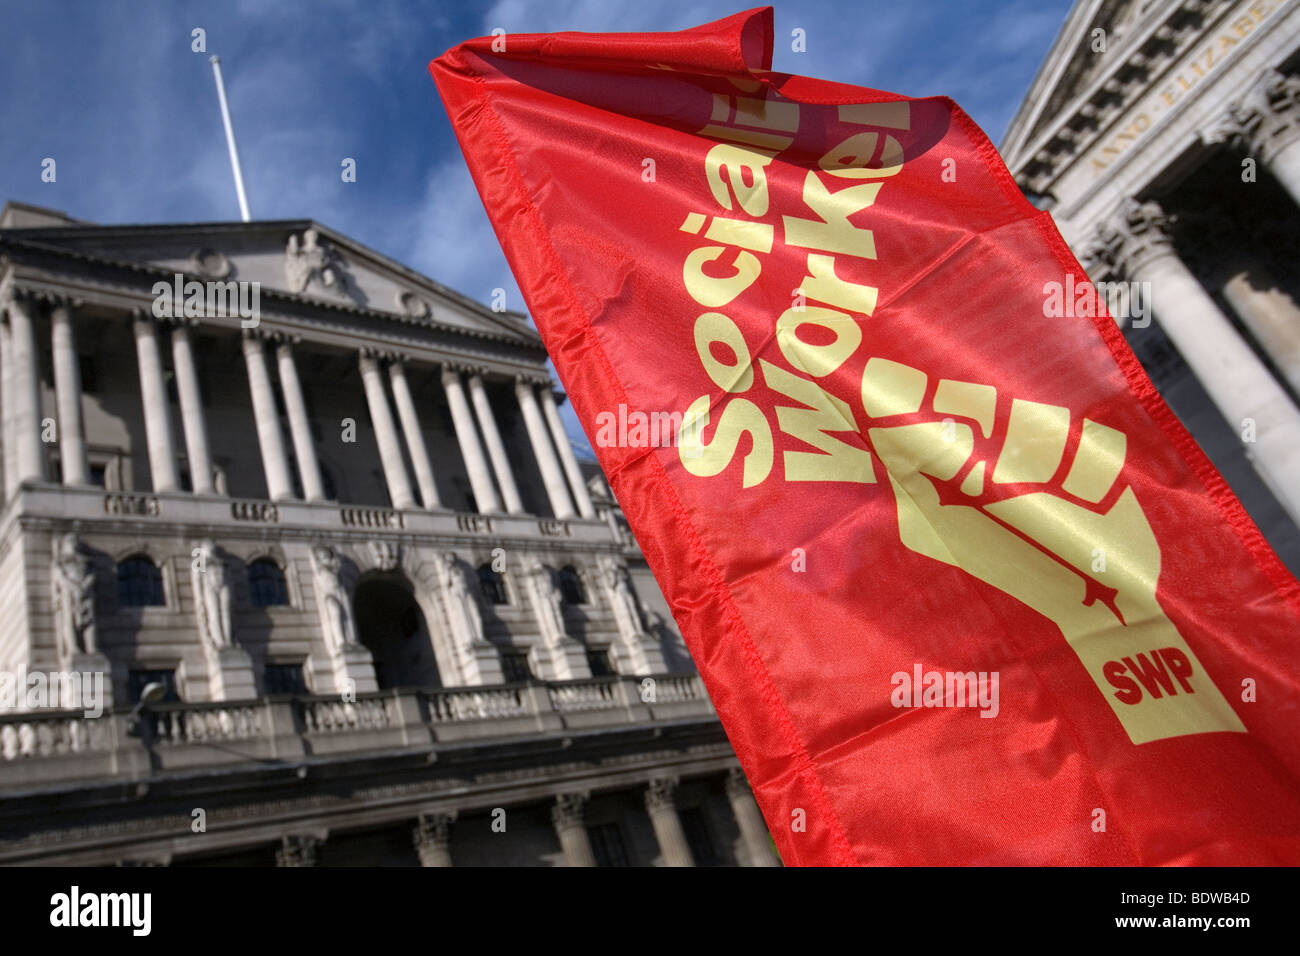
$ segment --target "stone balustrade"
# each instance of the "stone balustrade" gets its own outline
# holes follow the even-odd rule
[[[17,490],[3,512],[5,521],[12,521],[24,514],[55,515],[91,528],[96,522],[115,523],[128,522],[143,528],[156,525],[160,532],[192,525],[230,529],[237,535],[252,525],[274,525],[282,529],[345,532],[397,531],[413,536],[481,537],[486,532],[499,539],[554,540],[558,535],[567,542],[608,546],[611,532],[603,520],[571,518],[561,522],[524,514],[483,516],[458,514],[450,510],[396,509],[328,502],[284,501],[273,502],[177,492],[149,494],[107,493],[98,488],[29,483]]]
[[[292,766],[336,755],[406,748],[425,753],[442,743],[564,733],[573,729],[611,729],[687,719],[717,719],[700,678],[694,674],[608,677],[495,686],[388,690],[356,695],[355,699],[316,695],[280,696],[233,702],[178,702],[149,705],[136,721],[119,711],[92,718],[75,711],[44,711],[0,715],[0,789],[23,787],[42,782],[109,776],[126,772],[140,774],[251,762]]]

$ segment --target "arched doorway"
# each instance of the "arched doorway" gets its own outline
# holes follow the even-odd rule
[[[433,687],[442,686],[427,625],[409,584],[401,575],[384,574],[363,577],[356,586],[353,602],[359,641],[372,653],[378,688],[383,689],[408,686]]]

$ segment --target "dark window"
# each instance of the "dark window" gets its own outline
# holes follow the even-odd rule
[[[489,563],[485,563],[478,568],[477,572],[482,596],[487,603],[495,605],[501,605],[509,603],[504,580],[499,572],[495,571]]]
[[[271,663],[265,666],[263,676],[264,690],[266,694],[303,694],[306,690],[302,664]]]
[[[173,670],[150,670],[129,670],[127,685],[128,703],[132,705],[139,703],[144,688],[150,683],[162,683],[167,690],[160,702],[174,702],[179,700],[175,682],[175,674]]]
[[[559,570],[559,586],[562,598],[565,603],[573,605],[587,604],[587,598],[581,577],[573,566],[567,565]]]
[[[250,601],[254,607],[280,606],[289,604],[286,582],[283,573],[274,561],[268,558],[259,558],[248,565]]]
[[[98,390],[97,370],[94,357],[89,355],[79,355],[79,367],[82,392],[86,394],[95,394]]]
[[[102,488],[106,488],[106,474],[107,466],[102,464],[90,464],[90,480],[92,485]]]
[[[399,621],[402,637],[408,639],[417,635],[420,631],[421,615],[416,605],[410,604],[400,613]]]
[[[325,497],[331,501],[335,501],[339,500],[337,485],[332,472],[322,463],[318,461],[318,467]]]
[[[161,572],[148,556],[142,555],[132,555],[117,564],[118,604],[124,607],[153,606],[165,605]]]
[[[597,650],[587,650],[586,655],[590,671],[593,677],[613,676],[614,672],[606,648]]]
[[[630,865],[620,826],[614,822],[587,827],[590,841],[597,866],[606,867],[626,867]]]
[[[532,676],[528,661],[526,652],[518,650],[509,650],[501,652],[501,660],[503,676],[506,683],[521,683],[531,680]]]
[[[679,818],[694,860],[697,866],[717,866],[723,863],[712,836],[702,808],[696,807],[679,808]]]

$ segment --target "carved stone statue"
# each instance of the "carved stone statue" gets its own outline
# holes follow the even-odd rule
[[[334,652],[357,644],[356,631],[349,597],[340,579],[342,559],[334,549],[326,545],[317,545],[312,548],[311,557],[316,595],[327,646]]]
[[[533,607],[544,642],[549,646],[558,647],[566,638],[562,607],[562,596],[553,581],[550,572],[538,556],[526,555],[519,560],[525,590]]]
[[[633,592],[626,564],[612,557],[602,556],[598,559],[601,572],[601,577],[611,604],[620,633],[626,639],[638,637],[644,633],[644,626],[640,610]]]
[[[317,276],[325,287],[333,289],[342,287],[342,276],[336,260],[336,253],[321,243],[318,231],[311,227],[302,234],[301,241],[297,235],[290,235],[286,248],[285,267],[286,279],[291,290],[300,293],[306,290],[313,277]]]
[[[475,595],[467,585],[465,575],[455,555],[449,552],[439,552],[434,555],[434,562],[441,595],[457,646],[463,651],[484,640],[481,612]]]
[[[196,613],[201,637],[209,647],[218,648],[232,647],[231,602],[231,592],[228,568],[223,556],[211,539],[203,539],[197,546],[191,566],[191,571]]]
[[[53,561],[52,576],[57,641],[61,659],[66,663],[76,653],[97,653],[95,618],[95,575],[90,555],[76,534],[69,532],[60,538]]]

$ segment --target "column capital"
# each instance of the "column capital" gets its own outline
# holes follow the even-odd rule
[[[461,368],[455,363],[443,362],[441,368],[441,372],[440,377],[442,384],[446,387],[453,384],[460,385]]]
[[[1214,127],[1212,134],[1239,141],[1244,148],[1253,153],[1258,153],[1263,162],[1268,163],[1279,150],[1300,137],[1300,75],[1287,75],[1273,68],[1261,74],[1240,101],[1229,105],[1226,116],[1222,122]]]
[[[528,388],[549,383],[549,378],[539,376],[533,373],[523,373],[521,372],[514,375],[514,381],[517,388]]]
[[[563,793],[558,795],[552,809],[552,820],[554,827],[558,830],[573,828],[581,828],[584,824],[584,813],[588,798],[587,793]]]
[[[372,359],[380,363],[402,360],[406,358],[403,354],[393,349],[381,346],[369,345],[358,348],[359,357]]]
[[[191,317],[172,315],[155,319],[159,326],[174,329],[186,329],[199,326],[202,321],[197,317]]]
[[[76,296],[62,293],[42,291],[36,294],[35,298],[50,305],[51,309],[80,309],[84,304],[84,299]]]
[[[278,349],[282,347],[290,347],[302,343],[302,336],[296,333],[283,330],[268,330],[264,331],[264,340],[272,344]]]
[[[651,812],[676,809],[676,794],[678,783],[677,778],[654,778],[649,781],[645,794],[646,808]]]
[[[280,848],[276,852],[277,867],[307,867],[316,865],[316,853],[319,846],[323,841],[320,837],[312,835],[283,835]]]
[[[752,791],[747,779],[742,769],[734,766],[728,773],[725,785],[728,796],[733,798],[751,795]]]
[[[1130,278],[1138,276],[1143,265],[1158,257],[1176,254],[1173,244],[1173,227],[1177,220],[1174,216],[1167,215],[1157,202],[1149,200],[1145,202],[1130,198],[1125,200],[1114,216],[1100,226],[1095,242],[1085,247],[1085,254],[1094,267],[1105,265]]]
[[[451,826],[456,820],[456,813],[437,812],[421,814],[412,832],[413,840],[417,849],[430,849],[436,847],[445,847],[449,843]]]

